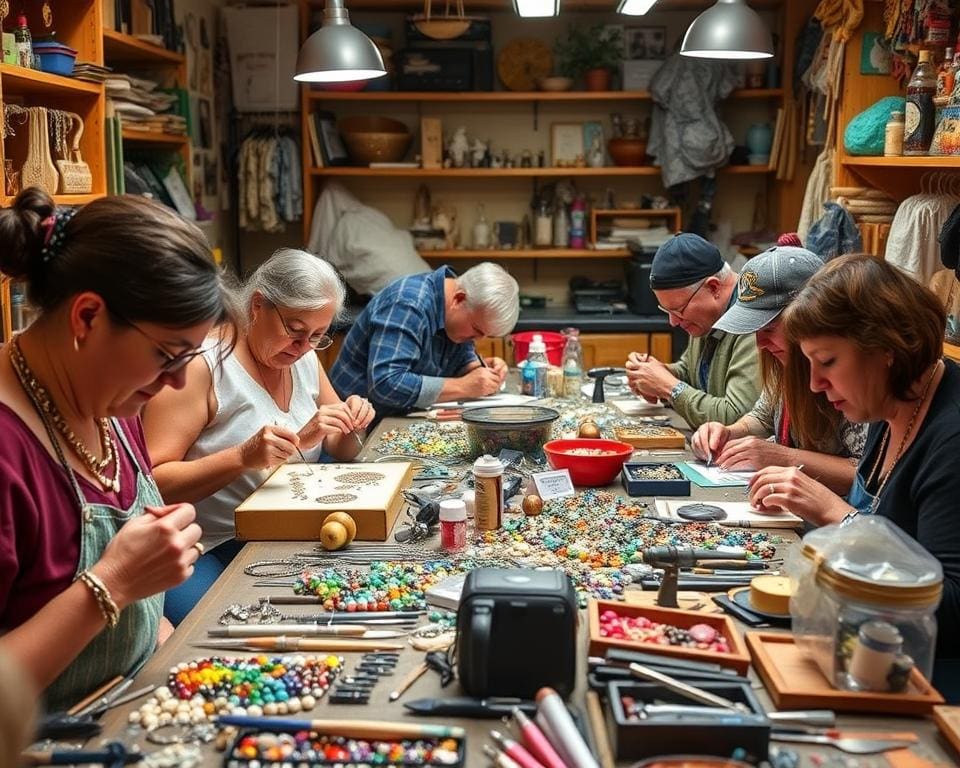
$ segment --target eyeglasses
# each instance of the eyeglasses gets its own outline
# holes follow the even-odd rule
[[[289,328],[284,317],[277,307],[273,305],[274,310],[279,318],[285,333],[292,340],[298,343],[306,341],[313,349],[319,351],[329,348],[333,344],[333,339],[325,333],[321,334],[315,334],[308,337],[305,331],[294,331]]]
[[[670,309],[658,304],[658,309],[669,315],[673,315],[679,319],[683,319],[683,314],[693,299],[706,282],[706,278],[701,281],[693,293],[689,297],[682,307],[675,309]]]
[[[174,373],[180,370],[194,358],[204,353],[206,349],[199,347],[185,350],[176,354],[172,354],[150,334],[143,330],[140,326],[124,317],[111,309],[110,312],[125,324],[133,328],[150,341],[163,357],[164,361],[160,368],[162,373]]]

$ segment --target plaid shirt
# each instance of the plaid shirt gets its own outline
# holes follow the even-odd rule
[[[450,267],[444,266],[434,271],[401,278],[386,287],[371,300],[353,325],[330,372],[331,383],[342,399],[354,393],[366,396],[376,408],[378,417],[408,412],[416,407],[425,408],[436,402],[446,378],[459,375],[467,365],[477,360],[473,342],[458,344],[450,340],[445,333],[445,303],[444,280],[457,275]]]

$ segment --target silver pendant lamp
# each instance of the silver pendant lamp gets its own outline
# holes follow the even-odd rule
[[[680,51],[681,55],[698,58],[740,60],[772,58],[774,54],[772,37],[769,29],[761,17],[742,0],[718,0],[713,6],[699,15],[687,29]]]
[[[350,24],[349,15],[341,0],[326,0],[322,26],[305,41],[299,52],[294,79],[301,82],[334,83],[374,79],[386,74],[384,63],[378,48],[368,36]]]

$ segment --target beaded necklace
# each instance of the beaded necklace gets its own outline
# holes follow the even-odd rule
[[[99,459],[90,451],[69,426],[57,407],[54,400],[48,391],[38,380],[23,355],[18,338],[14,337],[9,346],[11,363],[20,383],[47,427],[53,427],[102,486],[118,494],[120,489],[120,463],[116,460],[114,476],[110,477],[105,471],[118,455],[109,420],[105,418],[95,419],[98,427],[103,458]]]
[[[917,418],[930,390],[934,378],[942,362],[938,360],[934,365],[912,414],[903,437],[900,442],[892,463],[889,469],[881,476],[879,486],[871,504],[870,511],[874,513],[879,503],[881,493],[898,462],[905,451],[908,442],[911,436]],[[866,482],[866,487],[870,486],[874,481],[888,445],[892,427],[888,423],[875,461]]]

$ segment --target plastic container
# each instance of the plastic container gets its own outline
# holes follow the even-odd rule
[[[465,501],[458,499],[446,499],[439,503],[440,512],[439,512],[441,547],[448,552],[455,552],[463,549],[466,545],[467,511]]]
[[[563,376],[563,396],[572,399],[580,399],[583,376],[583,365],[582,350],[578,328],[565,328],[563,334],[566,340],[563,352],[563,362],[562,366]]]
[[[937,628],[935,615],[942,593],[942,567],[931,554],[884,517],[860,515],[846,525],[830,525],[812,532],[786,560],[786,572],[797,580],[797,589],[790,602],[793,632],[798,646],[814,659],[828,680],[839,689],[859,691],[904,691],[914,668],[929,680],[933,666]]]
[[[493,406],[465,410],[462,417],[466,426],[469,456],[473,458],[487,454],[497,455],[503,447],[517,450],[534,457],[541,453],[544,443],[550,439],[553,424],[560,416],[556,410],[539,406]]]
[[[549,365],[546,354],[546,347],[540,334],[535,334],[529,346],[529,352],[526,360],[521,370],[521,392],[526,395],[532,396],[539,399],[546,396],[546,381]]]
[[[615,479],[635,449],[630,445],[616,440],[576,438],[548,441],[544,446],[544,451],[551,469],[568,469],[574,485],[595,487],[609,485]]]
[[[565,344],[565,337],[560,333],[549,331],[530,331],[514,333],[510,337],[514,346],[514,362],[518,365],[528,357],[530,344],[536,334],[541,336],[546,348],[547,359],[550,364],[558,367],[562,366],[563,351]]]
[[[483,455],[474,462],[473,469],[475,484],[475,521],[477,530],[496,530],[502,526],[504,508],[503,487],[504,464],[493,455]]]
[[[32,44],[34,57],[37,63],[37,68],[45,72],[68,76],[72,74],[77,54],[75,49],[57,42],[42,42]]]

